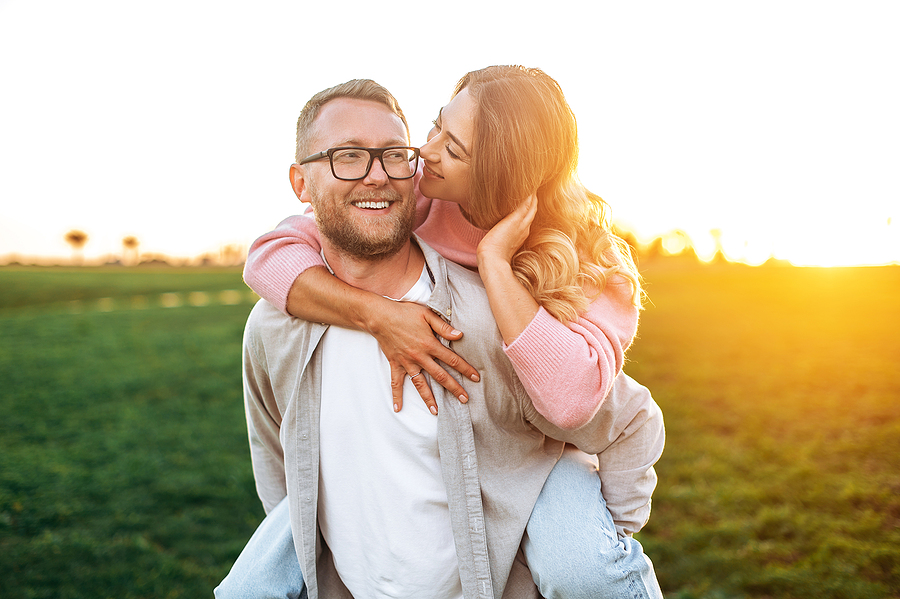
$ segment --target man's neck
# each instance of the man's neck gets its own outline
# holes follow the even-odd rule
[[[415,283],[421,275],[424,264],[424,256],[417,244],[411,241],[406,243],[400,251],[390,257],[368,260],[350,256],[336,249],[323,238],[322,243],[325,259],[337,278],[354,287],[396,299],[401,298]]]

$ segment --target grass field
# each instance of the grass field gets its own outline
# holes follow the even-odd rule
[[[650,523],[639,537],[654,562],[667,598],[854,598],[900,597],[900,355],[900,268],[840,269],[752,268],[664,259],[642,265],[651,299],[626,370],[651,389],[667,417],[667,449],[658,466],[659,482]],[[263,515],[253,487],[240,392],[240,338],[252,301],[235,270],[51,269],[1,268],[0,273],[0,598],[208,598]]]

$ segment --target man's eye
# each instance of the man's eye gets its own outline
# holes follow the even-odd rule
[[[349,161],[353,161],[361,159],[363,157],[361,153],[357,151],[343,151],[345,152],[336,153],[333,158],[336,160],[344,162]]]

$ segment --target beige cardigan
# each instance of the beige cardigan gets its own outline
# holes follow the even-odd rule
[[[662,453],[664,438],[661,413],[647,390],[622,373],[592,422],[572,432],[556,428],[536,412],[503,351],[501,341],[479,275],[446,260],[419,240],[436,287],[428,306],[466,335],[452,347],[483,375],[479,383],[461,380],[471,399],[462,405],[439,385],[432,386],[439,405],[438,442],[465,598],[540,598],[518,548],[531,510],[549,473],[562,453],[565,440],[586,452],[598,454],[604,495],[615,517],[627,519],[632,530],[639,530],[649,517],[650,497],[657,481],[653,465]],[[288,494],[294,542],[310,599],[350,598],[337,573],[317,526],[319,389],[321,372],[318,345],[328,326],[288,317],[267,302],[260,301],[249,316],[244,339],[244,392],[252,459],[258,492],[267,513]]]

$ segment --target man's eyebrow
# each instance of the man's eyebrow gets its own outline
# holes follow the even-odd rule
[[[455,143],[460,147],[467,156],[471,156],[471,155],[466,147],[454,134],[449,131],[444,130],[448,136]],[[443,108],[440,108],[437,120],[439,121],[441,120],[442,112]]]

